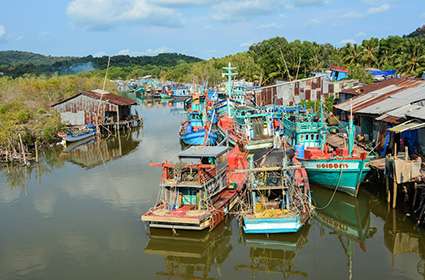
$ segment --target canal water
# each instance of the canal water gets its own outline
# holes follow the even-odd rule
[[[64,151],[59,148],[46,152],[42,164],[30,169],[9,167],[0,171],[0,279],[235,279],[425,279],[425,233],[414,226],[407,217],[387,208],[386,203],[363,190],[358,199],[338,194],[329,206],[325,207],[332,195],[329,191],[313,188],[313,198],[318,207],[317,215],[296,235],[246,236],[242,235],[236,218],[231,218],[212,232],[203,234],[178,232],[174,235],[166,231],[152,231],[149,236],[139,216],[156,202],[160,171],[148,163],[175,158],[181,148],[177,136],[180,122],[183,118],[179,104],[159,103],[146,103],[143,107],[145,123],[144,128],[117,136],[68,148]]]

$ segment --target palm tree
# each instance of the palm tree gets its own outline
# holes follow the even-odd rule
[[[425,40],[416,38],[406,38],[400,49],[401,53],[398,57],[397,62],[399,70],[403,75],[417,76],[421,75],[425,70]]]
[[[370,67],[374,67],[378,66],[378,57],[380,45],[379,40],[375,38],[373,38],[369,40],[364,40],[362,43],[362,50],[361,59],[365,66]]]
[[[348,43],[346,46],[341,49],[342,54],[343,62],[350,65],[360,65],[362,56],[362,46],[355,44]]]

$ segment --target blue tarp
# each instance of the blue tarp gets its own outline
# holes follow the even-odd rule
[[[396,70],[369,70],[368,73],[373,76],[385,76],[383,77],[390,76],[395,76],[396,74]]]

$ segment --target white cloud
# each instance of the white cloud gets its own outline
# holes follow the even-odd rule
[[[376,14],[383,13],[389,10],[392,7],[388,4],[381,4],[383,5],[368,8],[365,12],[353,11],[348,11],[344,13],[340,16],[340,18],[345,19],[358,19],[367,17],[368,15],[372,15]]]
[[[266,15],[272,12],[274,6],[277,10],[279,6],[275,6],[276,1],[272,0],[246,0],[244,1],[240,0],[235,1],[225,1],[213,6],[213,14],[212,18],[216,20],[223,21],[232,21],[243,20],[250,17],[262,15]]]
[[[343,39],[345,40],[341,40],[340,43],[341,45],[352,44],[356,44],[356,41],[353,39]]]
[[[251,41],[247,42],[245,42],[240,44],[240,47],[247,48],[248,48],[252,45],[255,44]]]
[[[376,14],[383,13],[389,10],[390,9],[390,5],[388,4],[383,4],[381,5],[376,7],[372,7],[367,10],[368,14]]]
[[[120,55],[139,56],[153,56],[157,55],[161,53],[169,53],[174,51],[170,48],[166,47],[161,47],[154,49],[150,48],[144,51],[133,51],[129,49],[124,49],[119,51],[116,55]]]
[[[365,37],[367,34],[364,32],[360,32],[362,31],[358,32],[354,35],[357,37]]]
[[[347,12],[342,14],[340,17],[344,19],[355,19],[364,17],[365,15],[366,14],[355,11],[349,11]]]
[[[6,39],[6,33],[7,35],[6,27],[4,25],[0,25],[0,41],[2,41]]]
[[[162,6],[184,6],[199,5],[203,5],[208,4],[212,2],[212,0],[151,0],[151,2]]]
[[[279,24],[274,22],[270,22],[272,23],[267,23],[258,25],[256,28],[259,29],[277,29],[282,27],[283,26]]]
[[[256,16],[263,16],[275,13],[281,16],[285,17],[284,11],[297,8],[316,6],[321,6],[329,3],[329,0],[226,0],[218,0],[215,5],[212,6],[212,18],[221,21],[235,21],[246,20]]]
[[[305,26],[309,27],[313,27],[318,25],[321,24],[321,20],[317,19],[311,19],[305,22]]]
[[[98,29],[98,30],[111,28],[115,25],[120,24],[136,22],[143,23],[149,25],[173,27],[181,25],[180,16],[176,11],[170,8],[162,7],[147,0],[72,0],[67,7],[67,14],[71,19],[75,23],[90,29]]]

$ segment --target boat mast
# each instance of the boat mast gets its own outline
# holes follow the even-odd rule
[[[326,129],[324,113],[323,106],[322,97],[320,97],[320,134],[320,142],[321,150],[325,150],[324,149],[326,142],[327,133]]]
[[[236,68],[231,66],[231,63],[229,62],[227,67],[223,67],[223,68],[226,72],[223,73],[223,77],[224,76],[228,78],[226,88],[227,97],[227,101],[228,115],[231,116],[230,100],[231,100],[233,88],[233,77],[237,75],[237,73],[232,71],[233,70],[237,69]]]
[[[350,104],[350,114],[349,123],[348,140],[348,151],[350,156],[354,155],[353,154],[354,144],[354,137],[353,120],[352,104]]]

